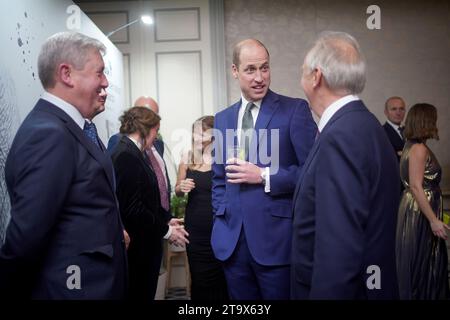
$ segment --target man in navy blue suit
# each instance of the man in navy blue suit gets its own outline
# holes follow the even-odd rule
[[[2,295],[15,296],[38,299],[120,299],[125,296],[127,284],[127,265],[123,229],[116,198],[112,164],[92,122],[95,115],[104,111],[108,84],[104,71],[103,55],[106,49],[102,43],[79,33],[63,32],[52,36],[43,44],[38,60],[39,77],[45,90],[40,99],[22,123],[16,135],[6,161],[5,176],[11,203],[11,218],[6,234],[5,242],[0,251],[0,291]]]
[[[296,299],[396,299],[398,294],[395,260],[395,243],[396,221],[399,199],[398,164],[392,147],[380,123],[356,95],[362,92],[365,84],[365,63],[358,44],[352,36],[339,32],[329,32],[321,35],[304,60],[301,84],[313,111],[320,119],[318,126],[319,134],[305,163],[294,196],[294,215],[292,253],[291,298]]]
[[[400,126],[405,116],[406,110],[406,106],[404,100],[400,97],[394,96],[387,99],[384,112],[387,118],[387,120],[383,126],[393,148],[397,155],[398,160],[400,160],[403,148],[405,143],[403,135],[403,128]]]
[[[262,43],[253,38],[239,42],[234,48],[232,70],[234,78],[238,80],[241,91],[241,100],[215,115],[214,152],[212,197],[214,217],[211,243],[217,259],[222,260],[231,298],[236,300],[289,299],[292,216],[291,205],[298,173],[302,166],[313,143],[317,129],[306,101],[279,95],[269,90],[270,76],[269,53]],[[238,146],[242,149],[235,154],[227,152]],[[232,134],[231,139],[226,139],[230,130]]]

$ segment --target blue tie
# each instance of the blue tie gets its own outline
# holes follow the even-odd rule
[[[83,130],[86,135],[97,147],[101,149],[99,144],[97,130],[95,125],[93,122],[89,123],[90,122],[86,121],[85,122]]]

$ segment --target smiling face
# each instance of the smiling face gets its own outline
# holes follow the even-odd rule
[[[70,72],[73,80],[74,96],[74,105],[80,112],[84,118],[93,119],[98,114],[104,111],[107,96],[106,89],[109,84],[104,72],[104,68],[105,68],[102,56],[97,50],[90,50],[86,56],[86,61],[84,67],[80,70],[78,70],[72,66]]]
[[[243,45],[241,49],[239,58],[240,62],[239,65],[232,64],[232,72],[234,77],[239,81],[241,91],[246,100],[251,102],[258,101],[264,98],[270,85],[270,74],[269,57],[265,48],[254,42],[250,42]]]

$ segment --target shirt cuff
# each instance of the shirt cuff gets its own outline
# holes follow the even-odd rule
[[[169,228],[166,234],[163,238],[165,239],[169,239],[172,233],[173,227],[171,226],[169,226]]]
[[[265,172],[266,182],[264,190],[266,193],[270,193],[270,167],[265,167]]]

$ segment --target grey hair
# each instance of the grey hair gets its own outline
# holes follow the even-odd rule
[[[308,53],[305,59],[305,66],[310,72],[317,68],[321,70],[326,83],[331,90],[337,92],[342,92],[348,94],[357,94],[362,92],[364,88],[366,80],[366,64],[358,43],[352,36],[344,32],[332,32],[328,31],[320,34],[313,47]]]
[[[106,52],[106,48],[100,41],[77,32],[61,32],[55,34],[47,39],[42,46],[38,59],[38,72],[41,83],[45,89],[54,87],[56,83],[55,75],[57,67],[62,63],[68,63],[78,70],[82,70],[86,62],[87,54],[92,50],[98,50],[103,56]]]

